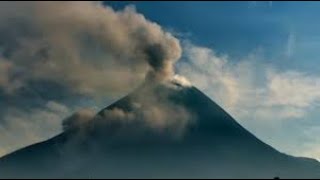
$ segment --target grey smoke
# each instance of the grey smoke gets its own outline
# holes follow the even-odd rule
[[[126,92],[139,84],[147,74],[147,79],[162,81],[170,79],[174,73],[174,63],[180,58],[181,50],[179,41],[169,33],[163,30],[158,24],[151,22],[137,12],[133,6],[128,6],[124,10],[116,11],[109,7],[104,6],[99,2],[1,2],[0,7],[1,16],[0,21],[0,55],[4,58],[0,58],[0,74],[5,78],[0,79],[0,87],[16,87],[8,84],[15,82],[20,85],[16,88],[27,85],[29,81],[46,80],[60,83],[77,92],[88,94],[104,93],[109,95]],[[5,68],[7,61],[11,63],[10,69]]]
[[[44,107],[49,101],[55,101],[66,107],[71,107],[70,112],[57,114],[61,119],[58,124],[65,118],[63,124],[64,130],[79,128],[93,120],[94,112],[90,110],[82,110],[66,118],[71,113],[84,105],[78,102],[86,98],[102,100],[106,99],[110,100],[128,93],[145,81],[150,82],[164,83],[173,79],[178,83],[180,78],[176,78],[173,65],[180,59],[181,49],[179,40],[156,23],[150,21],[136,11],[133,6],[128,6],[122,10],[116,11],[100,2],[0,2],[0,101],[1,113],[13,108],[22,114],[18,119],[23,123],[29,124],[22,130],[28,132],[36,128],[47,137],[59,132],[60,127],[48,125],[47,120],[24,119],[25,112],[33,112]],[[134,114],[145,114],[143,120],[153,119],[155,123],[146,123],[160,129],[170,122],[163,122],[158,120],[166,110],[180,112],[182,117],[173,117],[175,123],[179,121],[183,130],[184,122],[181,118],[185,117],[184,110],[171,105],[165,106],[164,102],[152,102],[160,104],[152,108],[148,106],[143,113],[139,110]],[[3,124],[4,119],[9,123],[13,117],[6,118],[4,114],[0,116],[0,126],[7,131],[12,130],[9,134],[14,134],[14,129]],[[2,153],[22,145],[19,141],[11,141],[12,145],[8,146]],[[20,136],[16,136],[29,144],[34,143],[34,139],[25,140]],[[53,129],[55,133],[48,133],[47,128]],[[12,104],[3,104],[9,99]]]
[[[99,112],[98,113],[89,109],[84,109],[77,112],[67,118],[63,121],[63,127],[64,131],[74,130],[78,136],[85,137],[87,132],[88,133],[93,131],[104,134],[104,137],[121,135],[121,136],[133,138],[139,135],[146,131],[165,135],[174,138],[178,138],[182,137],[189,126],[193,124],[196,119],[193,113],[187,110],[186,107],[171,99],[173,95],[177,96],[182,91],[191,86],[185,86],[178,80],[173,80],[159,84],[154,84],[147,82],[145,83],[127,96]]]
[[[53,101],[49,101],[41,108],[33,108],[26,112],[19,108],[9,107],[1,107],[7,110],[1,115],[0,124],[0,156],[13,151],[24,147],[37,142],[50,138],[60,131],[61,121],[64,117],[69,115],[73,110],[66,106]]]
[[[79,128],[83,127],[91,121],[93,120],[96,112],[94,110],[90,109],[83,109],[81,110],[80,110],[68,117],[63,121],[63,130],[69,130],[75,128],[79,129]]]

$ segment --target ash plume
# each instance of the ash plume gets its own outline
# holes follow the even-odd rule
[[[0,82],[0,87],[16,87],[27,86],[30,81],[46,80],[61,84],[77,92],[88,94],[104,93],[110,95],[125,92],[136,86],[146,78],[153,81],[162,81],[170,79],[174,73],[174,63],[181,57],[181,47],[178,39],[157,24],[146,19],[143,15],[138,13],[133,6],[128,6],[122,10],[116,11],[100,2],[0,2],[0,55],[5,58],[0,58],[0,74],[4,74]],[[10,62],[10,70],[6,66],[6,61]],[[14,82],[20,86],[7,85]]]

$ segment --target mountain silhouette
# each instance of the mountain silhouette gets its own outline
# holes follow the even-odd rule
[[[235,121],[228,113],[195,87],[187,87],[171,82],[166,84],[143,85],[130,94],[102,110],[90,121],[84,123],[80,126],[66,128],[64,132],[51,139],[22,149],[0,158],[0,178],[271,178],[275,177],[286,178],[320,178],[320,163],[314,159],[295,157],[280,152],[260,140]]]

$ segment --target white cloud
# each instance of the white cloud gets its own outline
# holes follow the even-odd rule
[[[211,95],[215,97],[219,101],[223,102],[227,106],[231,106],[238,100],[239,96],[239,92],[234,90],[238,89],[239,84],[236,80],[233,73],[231,73],[231,68],[228,64],[227,57],[216,57],[215,52],[210,49],[202,47],[197,47],[190,44],[186,44],[184,50],[186,57],[186,61],[182,62],[178,65],[178,69],[179,73],[187,77],[193,83],[198,87],[204,90]],[[214,89],[214,93],[210,91]]]
[[[300,72],[292,71],[285,71],[287,72],[277,73],[273,72],[268,74],[268,100],[266,104],[272,106],[277,105],[290,106],[302,108],[306,108],[312,106],[316,103],[320,101],[320,77],[308,75]]]

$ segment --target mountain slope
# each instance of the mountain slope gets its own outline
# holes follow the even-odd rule
[[[72,128],[47,141],[24,148],[0,159],[0,178],[14,177],[31,178],[115,178],[272,178],[276,176],[283,178],[320,178],[320,163],[312,159],[292,157],[279,152],[258,139],[240,125],[220,107],[201,92],[194,87],[184,87],[178,84],[171,83],[167,85],[146,85],[139,88],[129,95],[123,98],[99,112],[93,120],[79,128]]]

